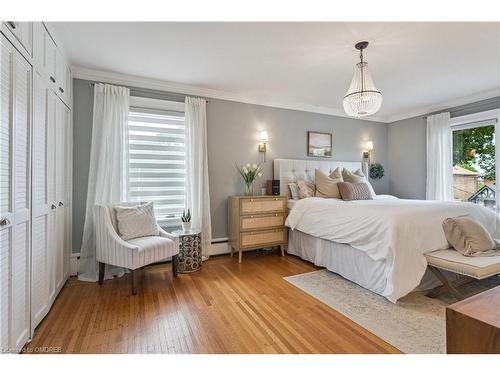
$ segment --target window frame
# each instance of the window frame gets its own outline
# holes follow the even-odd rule
[[[184,102],[178,102],[142,97],[130,96],[129,105],[129,114],[135,110],[151,110],[175,112],[181,113],[185,116],[185,106]],[[174,228],[182,226],[180,217],[170,218],[162,218],[156,217],[157,222],[161,227],[168,228]],[[130,189],[130,176],[129,174],[127,184],[127,195],[130,199],[131,194]],[[127,164],[130,162],[130,153],[127,149],[128,159]],[[129,173],[131,168],[127,165],[128,171]],[[186,183],[184,186],[184,196],[185,194]],[[126,147],[129,148],[129,143]],[[184,148],[187,153],[186,147]]]
[[[495,109],[491,110],[450,118],[450,135],[453,140],[453,132],[455,131],[473,128],[477,127],[486,126],[488,121],[495,121],[495,168],[496,178],[495,185],[496,213],[500,215],[500,184],[498,180],[500,173],[500,145],[498,141],[500,138],[500,109]],[[452,140],[450,151],[453,155],[453,142]]]

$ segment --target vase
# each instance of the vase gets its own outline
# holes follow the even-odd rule
[[[191,227],[191,222],[182,222],[182,227],[184,231],[185,232],[189,232],[189,231]]]
[[[245,184],[245,196],[252,196],[253,194],[253,182],[249,182]]]

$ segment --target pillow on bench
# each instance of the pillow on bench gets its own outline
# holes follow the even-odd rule
[[[478,256],[482,255],[486,252],[490,252],[496,250],[496,244],[495,242],[485,228],[478,222],[467,216],[462,217],[448,218],[444,220],[442,224],[445,235],[450,245],[464,256]]]

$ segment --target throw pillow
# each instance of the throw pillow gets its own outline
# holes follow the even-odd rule
[[[313,183],[303,180],[299,180],[297,181],[297,185],[299,192],[299,198],[302,199],[310,197],[314,197],[315,193],[315,186]]]
[[[114,207],[116,215],[118,229],[118,233],[122,239],[127,240],[140,237],[153,236],[157,236],[159,233],[154,213],[154,209],[153,202],[146,203],[135,206],[116,206]]]
[[[495,250],[496,244],[482,224],[474,220],[471,217],[463,216],[462,217],[448,218],[443,221],[442,226],[446,237],[450,245],[457,251],[466,256],[478,256],[485,252]]]
[[[315,196],[319,197],[328,198],[341,198],[337,184],[344,181],[341,174],[339,168],[337,168],[328,176],[318,169],[315,170],[315,179],[316,189]]]
[[[338,182],[338,188],[342,199],[347,201],[358,200],[369,200],[373,199],[371,192],[367,183],[366,182],[358,183],[342,182]]]

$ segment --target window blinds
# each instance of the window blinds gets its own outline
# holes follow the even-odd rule
[[[131,107],[129,114],[129,184],[130,200],[135,201],[153,201],[158,222],[163,225],[178,225],[180,217],[185,206],[184,201],[184,195],[186,179],[185,158],[185,132],[184,113],[171,111],[144,109]]]

